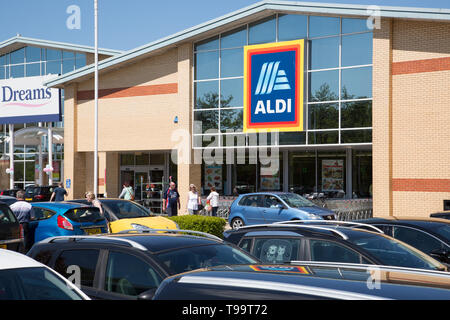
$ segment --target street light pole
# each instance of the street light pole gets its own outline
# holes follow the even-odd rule
[[[95,115],[94,136],[94,195],[97,196],[98,190],[98,1],[94,0],[94,23],[95,45],[95,78],[94,83],[95,81],[94,87],[95,86],[94,90],[95,112],[94,110]]]

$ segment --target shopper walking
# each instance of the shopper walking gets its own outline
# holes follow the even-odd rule
[[[134,198],[134,194],[132,186],[129,185],[131,184],[127,181],[126,181],[123,186],[123,187],[121,194],[120,192],[119,199],[132,200],[133,202]]]
[[[207,201],[208,199],[211,206],[211,215],[213,216],[217,216],[217,214],[219,203],[219,195],[216,191],[216,189],[214,186],[210,188],[211,191],[209,195],[208,194]]]
[[[67,191],[64,189],[64,185],[63,182],[60,182],[56,188],[54,189],[50,199],[50,201],[53,201],[54,198],[56,202],[64,201],[66,196],[68,195]]]
[[[100,211],[103,215],[103,209],[100,201],[98,200],[93,192],[90,191],[86,193],[86,199],[90,204],[91,205],[95,207],[99,208]]]
[[[33,208],[30,203],[29,203],[24,200],[25,192],[24,190],[19,190],[16,194],[16,199],[19,200],[11,205],[10,204],[10,208],[14,214],[17,218],[22,228],[24,239],[24,248],[25,254],[30,249],[33,244],[34,240],[30,231],[29,225],[30,221],[34,216]]]
[[[170,182],[169,187],[169,189],[165,191],[163,198],[163,206],[165,210],[169,217],[173,216],[177,216],[178,212],[178,209],[181,209],[180,198],[180,196],[176,188],[176,184],[174,182]]]
[[[188,213],[191,215],[195,214],[194,215],[198,214],[199,208],[201,204],[201,201],[200,196],[194,184],[190,184],[189,188],[187,205]]]

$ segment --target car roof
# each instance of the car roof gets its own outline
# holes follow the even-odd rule
[[[448,219],[421,217],[398,216],[394,217],[390,216],[388,217],[379,217],[371,218],[363,220],[357,220],[358,222],[371,224],[369,223],[399,223],[412,224],[421,226],[426,227],[427,224],[432,223],[439,223],[450,224],[450,222]]]
[[[250,193],[240,194],[240,196],[257,195],[277,195],[290,194],[294,194],[289,192],[274,191],[272,192],[256,192]]]
[[[70,210],[70,209],[82,207],[86,207],[86,205],[84,204],[72,202],[32,202],[30,203],[32,206],[43,207],[50,209],[63,209]]]
[[[16,198],[12,196],[0,195],[0,199],[16,199]]]
[[[0,249],[0,270],[7,269],[17,268],[34,267],[42,267],[43,265],[35,260],[29,257],[14,251],[4,249]]]

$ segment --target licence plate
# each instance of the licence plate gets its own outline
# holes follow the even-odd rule
[[[94,234],[98,234],[101,233],[101,228],[89,228],[91,229],[86,229],[84,230],[86,234],[90,235]]]
[[[7,245],[5,244],[1,244],[0,247],[2,249],[7,249]]]
[[[26,201],[32,201],[34,199],[30,198],[25,198]]]

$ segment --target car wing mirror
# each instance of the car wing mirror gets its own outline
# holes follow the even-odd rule
[[[450,261],[450,251],[443,249],[435,249],[430,252],[430,256],[440,261],[445,263],[449,263]]]
[[[156,292],[157,288],[153,288],[143,292],[137,296],[137,299],[140,300],[152,300]]]
[[[281,209],[285,209],[284,205],[282,204],[277,204],[276,207],[281,210]]]

